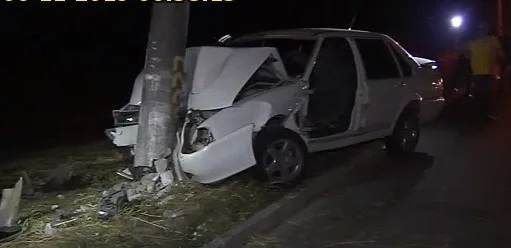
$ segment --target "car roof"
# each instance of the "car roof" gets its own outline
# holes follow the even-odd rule
[[[372,35],[378,36],[382,34],[367,31],[346,29],[328,28],[298,28],[296,29],[286,29],[266,31],[259,32],[246,34],[239,37],[243,39],[260,37],[265,36],[288,36],[286,35],[295,36],[293,35],[300,36],[306,36],[315,37],[319,36],[323,34],[336,34],[351,35],[355,34]]]

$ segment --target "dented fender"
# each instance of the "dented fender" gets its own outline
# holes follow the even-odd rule
[[[223,179],[245,170],[256,164],[256,162],[253,150],[252,139],[255,125],[251,124],[243,127],[221,138],[214,141],[204,148],[191,154],[178,153],[178,159],[183,171],[194,175],[194,180],[204,184],[212,183]]]
[[[272,107],[269,103],[260,101],[253,101],[242,106],[223,109],[203,122],[199,127],[203,127],[208,128],[216,139],[222,138],[239,129],[248,125],[253,125],[255,131],[259,131],[264,124],[272,117],[273,112]]]

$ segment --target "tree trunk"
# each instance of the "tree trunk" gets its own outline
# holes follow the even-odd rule
[[[152,168],[154,161],[168,155],[168,150],[174,148],[176,140],[176,124],[179,110],[183,73],[183,59],[185,54],[188,23],[189,7],[188,3],[173,4],[153,3],[151,24],[146,53],[146,59],[143,73],[144,77],[137,143],[135,151],[135,157],[134,168]]]

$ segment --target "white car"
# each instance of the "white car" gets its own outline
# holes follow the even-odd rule
[[[185,82],[190,85],[187,107],[188,111],[185,122],[179,134],[178,160],[184,171],[192,175],[198,182],[206,184],[216,182],[253,167],[257,175],[272,182],[290,184],[298,181],[303,174],[308,153],[340,148],[359,143],[383,138],[389,154],[396,155],[413,152],[418,142],[420,134],[420,122],[429,122],[437,117],[443,105],[441,80],[431,65],[431,61],[413,57],[395,41],[386,35],[371,32],[336,29],[292,29],[257,33],[242,36],[222,47],[209,46],[188,48],[185,57]],[[107,134],[117,146],[133,146],[136,142],[136,119],[130,124],[107,130]],[[140,102],[141,80],[137,80],[131,101],[116,116],[121,113],[136,114]]]

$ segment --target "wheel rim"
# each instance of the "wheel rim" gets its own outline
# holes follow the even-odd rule
[[[293,181],[300,173],[304,164],[303,155],[299,146],[299,145],[292,141],[282,139],[284,140],[278,140],[268,145],[264,157],[264,168],[270,181],[276,183],[287,183]]]
[[[400,143],[403,149],[407,151],[413,149],[413,147],[417,142],[419,134],[419,132],[414,124],[412,120],[408,120],[403,123],[403,127],[401,131],[401,135]]]

